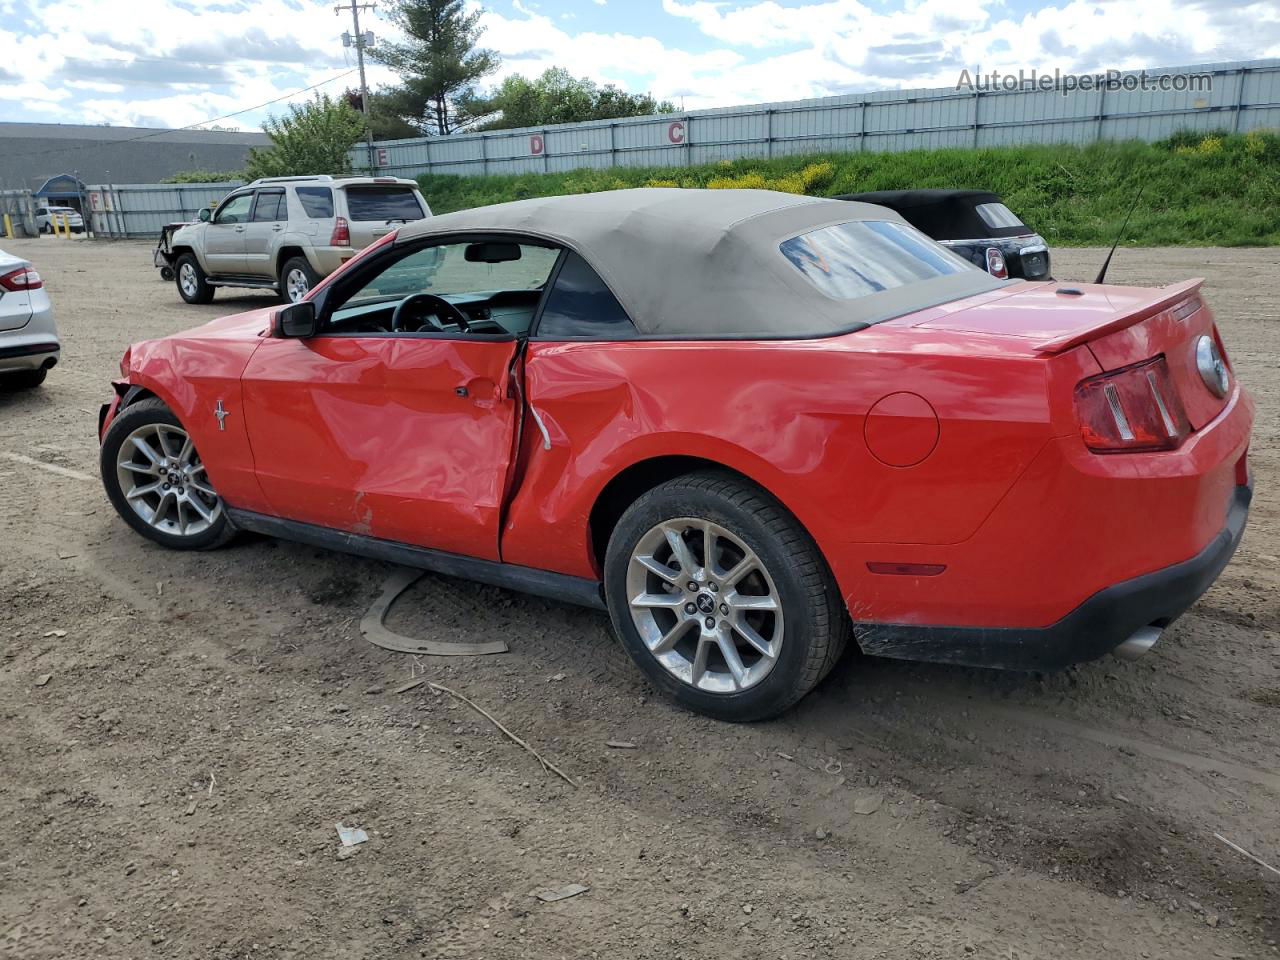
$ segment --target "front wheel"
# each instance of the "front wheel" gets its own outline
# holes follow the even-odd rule
[[[225,543],[235,534],[222,501],[210,481],[198,451],[177,417],[158,399],[147,399],[129,406],[118,414],[104,436],[100,453],[101,474],[106,493],[120,516],[136,531],[161,545],[176,549],[209,549]]]
[[[186,302],[194,304],[208,304],[213,300],[214,288],[207,283],[206,275],[195,256],[188,253],[179,257],[176,263],[176,283],[180,295]]]
[[[644,494],[626,510],[611,535],[605,561],[605,593],[614,626],[628,652],[656,686],[685,707],[719,719],[738,722],[764,719],[785,711],[811,690],[833,667],[847,643],[850,625],[831,574],[810,536],[784,508],[760,489],[725,473],[701,472],[676,478]]]

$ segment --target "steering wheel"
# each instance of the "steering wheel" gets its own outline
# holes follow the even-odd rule
[[[464,332],[469,332],[469,321],[465,313],[453,304],[439,296],[427,293],[416,293],[405,298],[396,306],[391,319],[391,329],[395,332],[405,332],[404,321],[407,311],[418,307],[422,322],[430,321],[435,331],[443,331],[443,322],[453,322]]]

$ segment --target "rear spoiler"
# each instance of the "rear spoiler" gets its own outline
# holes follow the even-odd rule
[[[1172,307],[1176,304],[1195,295],[1203,283],[1205,278],[1195,278],[1153,290],[1152,300],[1128,312],[1121,313],[1110,320],[1089,330],[1067,334],[1038,344],[1035,348],[1040,353],[1053,354],[1062,352],[1082,344],[1135,325]]]

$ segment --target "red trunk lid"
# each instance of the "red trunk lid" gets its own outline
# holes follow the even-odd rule
[[[1202,335],[1215,336],[1212,313],[1200,297],[1201,278],[1159,289],[1086,284],[1030,283],[1011,295],[966,307],[918,325],[927,328],[1026,339],[1037,353],[1054,354],[1085,344],[1106,372],[1164,355],[1193,429],[1198,429],[1216,417],[1227,401],[1209,391],[1196,369],[1196,343]]]

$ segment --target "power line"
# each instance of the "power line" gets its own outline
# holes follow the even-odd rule
[[[181,127],[160,129],[139,136],[112,141],[49,149],[17,154],[5,154],[10,159],[105,148],[131,143],[163,135],[197,128],[205,124],[215,123],[257,110],[311,91],[356,73],[356,70],[348,70],[342,73],[307,87],[283,95],[253,106],[241,109],[225,115],[204,120]]]

